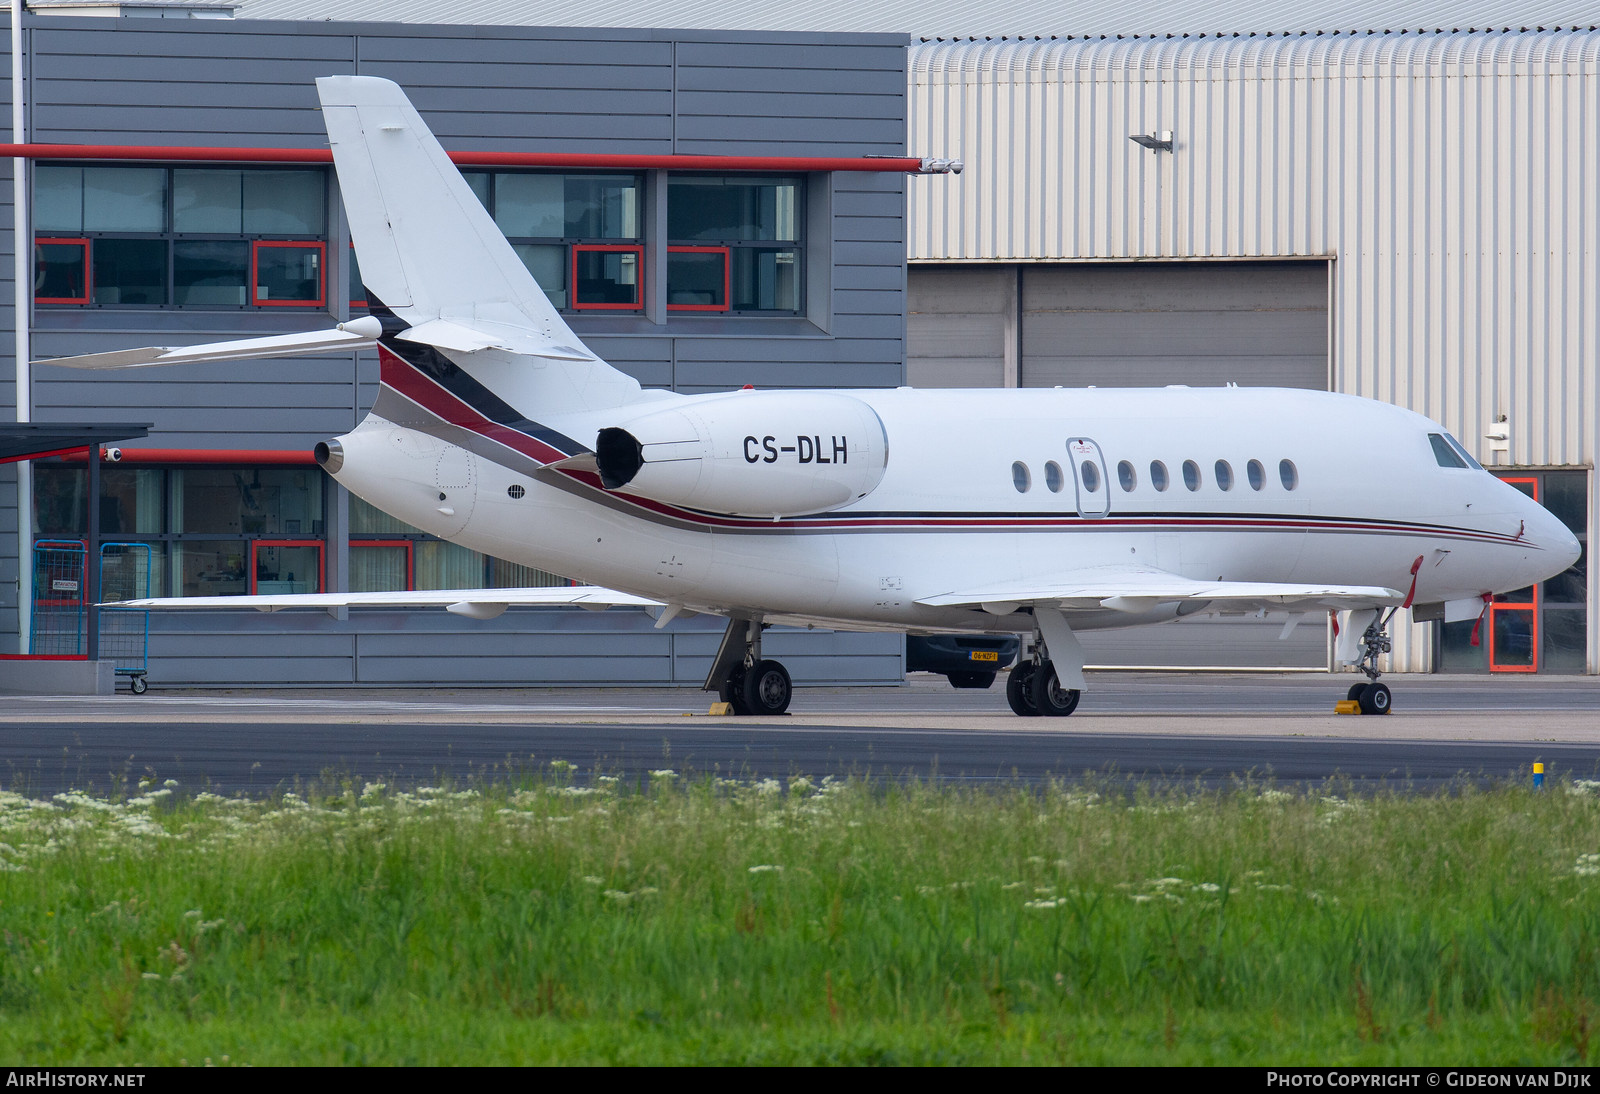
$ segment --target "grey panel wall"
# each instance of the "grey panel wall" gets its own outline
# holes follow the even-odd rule
[[[43,142],[313,148],[327,145],[312,81],[336,72],[380,75],[400,82],[448,149],[855,157],[905,154],[905,44],[900,36],[693,32],[27,17],[31,140]],[[808,314],[791,319],[672,317],[667,320],[572,317],[571,326],[600,353],[647,384],[694,392],[756,383],[766,387],[895,386],[903,377],[906,179],[894,174],[810,175],[807,200],[822,216],[808,220]],[[697,682],[715,636],[680,627],[627,639],[597,635],[578,663],[544,659],[595,618],[585,613],[514,613],[474,632],[403,613],[361,614],[341,625],[317,613],[240,613],[158,617],[151,651],[156,682],[515,682],[526,680]],[[302,449],[350,427],[376,395],[376,362],[367,354],[256,365],[193,366],[157,377],[90,379],[42,368],[35,377],[36,419],[152,420],[150,447]],[[329,315],[111,310],[40,311],[35,321],[35,356],[67,355],[136,345],[180,344],[320,327],[343,315],[336,299]],[[893,636],[839,636],[816,632],[774,641],[772,651],[789,645],[797,682],[900,679],[901,642]],[[15,537],[0,541],[0,648],[14,631]],[[0,537],[17,516],[8,473],[0,469]],[[8,346],[0,348],[0,407],[9,404],[13,371]],[[0,224],[0,249],[10,252],[10,217]],[[7,284],[0,322],[10,322]]]
[[[1018,283],[1018,270],[1010,265],[968,266],[923,264],[908,270],[907,311],[907,383],[915,387],[1000,387],[1015,384]]]
[[[1326,263],[1172,263],[1037,265],[1023,268],[1022,386],[1148,386],[1169,384],[1275,386],[1328,389]]]
[[[153,614],[151,624],[149,678],[153,686],[382,686],[386,685],[589,686],[700,686],[721,638],[721,621],[705,618],[677,621],[659,632],[648,615],[635,609],[597,612],[513,608],[494,621],[465,622],[444,612],[354,611],[348,621],[335,621],[324,612]],[[798,686],[899,683],[904,673],[904,642],[900,637],[775,628],[764,637],[763,652],[786,663]]]
[[[908,379],[914,386],[977,387],[1018,385],[1023,386],[1212,386],[1228,383],[1325,389],[1328,381],[1328,274],[1326,262],[1149,262],[1143,263],[917,264],[908,272]]]

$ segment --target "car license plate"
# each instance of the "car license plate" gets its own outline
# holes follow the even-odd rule
[[[986,651],[974,650],[969,652],[969,659],[973,661],[992,662],[998,662],[998,653],[995,651]]]

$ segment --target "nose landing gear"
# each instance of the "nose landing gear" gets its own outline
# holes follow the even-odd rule
[[[1381,673],[1378,667],[1378,656],[1392,651],[1392,640],[1386,628],[1399,608],[1391,607],[1386,613],[1381,610],[1374,610],[1373,620],[1366,628],[1361,638],[1361,653],[1354,666],[1369,678],[1369,682],[1351,685],[1346,698],[1357,702],[1363,715],[1385,715],[1390,712],[1391,692],[1387,685],[1377,682]]]

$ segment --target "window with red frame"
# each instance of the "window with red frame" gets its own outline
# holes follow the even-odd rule
[[[320,168],[243,168],[176,166],[111,166],[44,163],[34,168],[35,301],[46,306],[232,309],[265,306],[325,307],[326,297],[324,259],[328,173]]]

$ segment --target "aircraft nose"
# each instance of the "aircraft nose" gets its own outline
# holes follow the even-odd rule
[[[1577,538],[1564,523],[1542,506],[1530,500],[1527,504],[1527,514],[1524,518],[1526,525],[1526,538],[1542,549],[1541,568],[1549,571],[1543,577],[1551,577],[1564,571],[1577,562],[1581,554],[1581,546]]]

